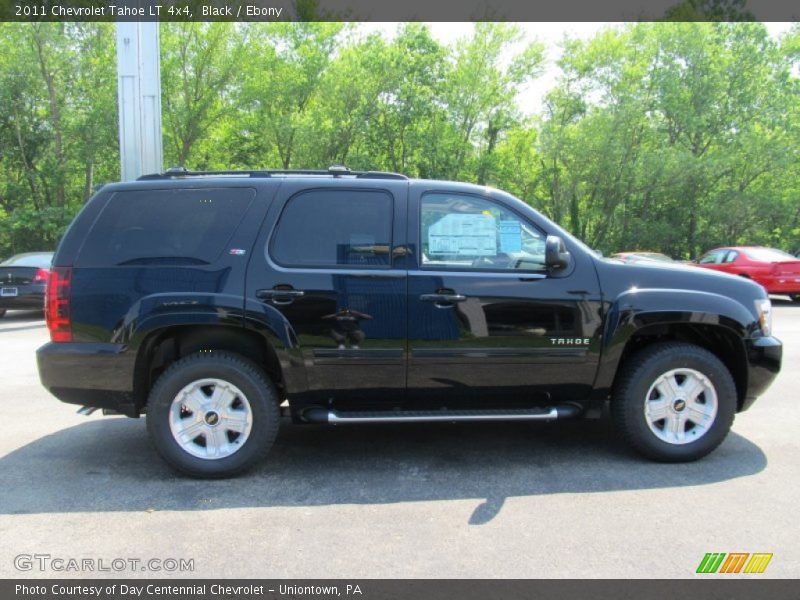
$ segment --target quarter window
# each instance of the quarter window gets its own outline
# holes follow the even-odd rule
[[[435,193],[423,195],[421,207],[421,261],[423,267],[486,270],[545,270],[545,235],[531,224],[505,208],[491,201],[475,197],[456,194]]]
[[[735,261],[738,255],[737,251],[732,250],[727,253],[723,262],[726,263],[731,263]]]
[[[217,260],[243,218],[255,195],[252,188],[204,189],[176,189],[121,191],[114,194],[98,219],[80,252],[77,265],[85,267],[123,265],[181,265],[210,264]]]
[[[271,245],[271,256],[281,265],[293,267],[327,267],[386,268],[390,266],[392,230],[393,198],[388,193],[380,191],[348,190],[313,190],[300,193],[289,200],[280,217]]]

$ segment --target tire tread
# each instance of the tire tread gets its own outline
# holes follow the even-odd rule
[[[158,425],[155,419],[147,418],[148,433],[160,455],[173,467],[183,473],[192,477],[207,479],[234,477],[248,470],[264,459],[270,450],[276,437],[280,424],[280,412],[277,392],[262,368],[244,356],[228,351],[214,351],[210,353],[199,352],[184,357],[175,362],[162,373],[150,391],[148,403],[158,399],[164,392],[164,388],[170,385],[174,375],[194,366],[212,362],[216,365],[223,364],[236,369],[255,380],[257,387],[267,395],[266,409],[269,413],[264,424],[266,428],[262,442],[251,457],[245,462],[237,466],[216,472],[212,469],[193,469],[177,462],[162,450],[157,438],[160,434],[156,429]],[[255,400],[248,398],[252,405]]]
[[[692,356],[708,361],[718,370],[726,389],[717,389],[718,403],[722,403],[722,394],[726,393],[735,395],[735,386],[731,374],[719,358],[709,351],[697,345],[684,342],[658,342],[648,346],[631,356],[622,367],[613,391],[610,410],[613,423],[625,442],[639,453],[653,460],[661,462],[686,462],[696,460],[706,455],[718,447],[726,438],[734,419],[735,411],[729,411],[726,424],[726,413],[718,408],[719,427],[724,428],[724,433],[710,445],[706,442],[702,451],[693,455],[684,450],[695,442],[682,446],[676,446],[677,450],[671,453],[656,450],[639,435],[627,412],[627,404],[632,401],[632,388],[637,385],[644,372],[652,363],[674,356]]]

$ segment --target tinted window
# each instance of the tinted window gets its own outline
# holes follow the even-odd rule
[[[545,235],[531,224],[500,205],[485,199],[463,195],[436,193],[423,196],[421,207],[421,223],[420,242],[422,250],[422,265],[434,268],[446,268],[500,270],[540,270],[545,268]]]
[[[344,266],[353,267],[388,267],[390,262],[393,204],[392,198],[388,193],[375,191],[333,190],[313,190],[298,194],[289,200],[281,215],[271,243],[271,254],[274,260],[285,266],[308,267]]]
[[[229,188],[225,189],[184,189],[128,191],[115,193],[93,227],[81,251],[77,263],[81,266],[96,266],[146,264],[201,264],[212,263],[218,258],[240,222],[256,193],[250,188]]]

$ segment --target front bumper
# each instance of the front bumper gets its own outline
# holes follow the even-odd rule
[[[747,357],[748,381],[747,387],[740,411],[748,409],[758,397],[763,394],[772,383],[780,371],[782,358],[782,343],[776,338],[770,336],[749,339],[745,341]]]
[[[54,343],[50,342],[39,348],[36,353],[40,380],[43,386],[57,398],[63,402],[112,410],[131,416],[138,416],[138,409],[135,403],[133,389],[135,362],[135,353],[128,351],[124,345],[101,343]]]

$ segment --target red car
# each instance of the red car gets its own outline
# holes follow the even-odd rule
[[[708,251],[697,260],[697,266],[716,270],[749,278],[763,286],[769,294],[787,294],[796,302],[800,302],[800,259],[780,250],[763,247],[724,247]]]

